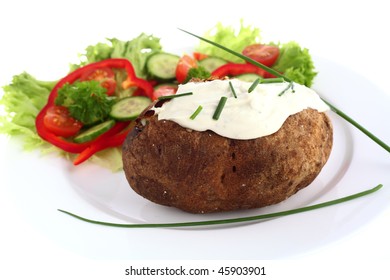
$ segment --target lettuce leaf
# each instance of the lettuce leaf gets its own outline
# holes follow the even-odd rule
[[[0,104],[4,109],[5,114],[0,116],[0,133],[7,134],[13,136],[22,136],[25,150],[31,150],[43,146],[46,142],[41,139],[36,132],[35,125],[35,119],[37,115],[46,103],[50,92],[56,82],[50,82],[40,81],[25,72],[21,74],[14,76],[11,84],[3,87],[4,95],[0,100]]]
[[[74,70],[84,65],[110,58],[126,58],[131,62],[134,68],[136,75],[141,78],[147,78],[147,74],[145,65],[147,60],[150,55],[162,50],[159,38],[142,33],[139,36],[129,41],[122,41],[115,38],[107,39],[108,43],[98,43],[95,45],[91,45],[87,47],[84,54],[80,55],[80,63],[71,65],[71,70]]]
[[[220,44],[237,52],[241,53],[244,48],[250,44],[259,43],[261,38],[260,33],[260,29],[250,26],[245,26],[242,19],[240,22],[240,27],[238,31],[232,26],[225,26],[219,23],[213,28],[206,32],[203,36],[208,39]],[[242,63],[245,61],[240,58],[221,49],[207,43],[208,42],[201,41],[196,49],[199,52],[212,56],[220,57],[226,60],[237,63]]]
[[[274,69],[282,73],[289,78],[294,81],[309,87],[312,85],[313,80],[317,74],[314,69],[314,65],[311,57],[307,48],[301,48],[299,44],[293,41],[287,43],[278,45],[280,49],[280,54],[278,59],[272,67]]]

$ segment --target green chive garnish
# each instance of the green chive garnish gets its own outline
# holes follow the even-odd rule
[[[191,120],[194,120],[199,113],[200,113],[203,108],[200,104],[198,107],[190,117]]]
[[[213,118],[214,120],[218,120],[225,105],[227,100],[227,97],[223,96],[220,99],[220,100],[214,113]]]
[[[277,95],[280,96],[281,96],[291,88],[292,88],[292,90],[294,93],[293,84],[291,81],[286,88],[281,92]]]
[[[229,85],[231,90],[234,97],[237,98],[237,96],[234,88],[231,82],[232,81],[229,81]]]
[[[180,227],[186,227],[205,226],[225,224],[229,224],[247,222],[260,220],[273,218],[277,217],[286,216],[309,211],[318,209],[338,204],[358,198],[375,192],[379,190],[384,185],[380,184],[375,187],[352,195],[337,199],[313,205],[295,209],[272,213],[260,215],[250,216],[238,218],[225,219],[215,220],[211,220],[192,222],[164,223],[140,224],[122,224],[98,221],[85,218],[64,210],[59,209],[57,210],[61,212],[83,221],[90,223],[95,224],[106,226],[126,228],[157,228]]]
[[[158,97],[158,100],[162,100],[171,99],[184,96],[191,95],[194,93],[192,92],[188,92],[184,93],[171,95],[163,96]]]
[[[285,81],[284,78],[278,77],[280,78],[269,78],[263,79],[262,78],[261,83],[281,83]]]
[[[261,80],[260,78],[257,78],[252,84],[249,88],[248,91],[248,93],[251,93],[257,86],[259,84]]]
[[[292,82],[289,78],[281,74],[273,69],[262,64],[240,53],[234,51],[217,43],[189,32],[179,28],[182,31],[188,34],[206,42],[217,47],[226,51],[236,56],[241,58],[249,63],[258,67],[278,77],[282,78],[288,82]],[[382,147],[388,152],[390,153],[390,147],[385,143],[379,139],[370,132],[355,121],[354,121],[347,115],[333,105],[328,102],[326,102],[329,106],[333,112],[334,112],[344,119],[349,122],[362,132],[372,140]]]

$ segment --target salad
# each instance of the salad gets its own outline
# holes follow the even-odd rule
[[[11,83],[3,87],[4,93],[0,101],[0,105],[4,107],[5,114],[0,116],[0,132],[15,136],[21,136],[26,150],[39,149],[43,152],[55,151],[68,158],[76,165],[80,164],[88,160],[115,171],[122,170],[121,146],[138,115],[155,100],[164,96],[175,94],[178,86],[194,78],[206,79],[212,76],[220,78],[228,76],[248,81],[254,81],[259,78],[271,78],[272,74],[201,40],[192,54],[175,54],[166,52],[160,42],[160,38],[142,33],[138,37],[125,41],[114,38],[87,47],[81,56],[79,63],[70,65],[69,74],[54,81],[42,81],[25,72],[14,76]],[[259,28],[251,26],[245,26],[242,21],[239,30],[219,24],[205,33],[205,37],[253,59],[281,73],[293,81],[310,87],[316,75],[311,57],[308,51],[295,42],[284,43],[262,42]]]

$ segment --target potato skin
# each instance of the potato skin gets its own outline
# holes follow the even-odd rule
[[[123,161],[126,178],[134,191],[149,200],[162,205],[171,206],[193,213],[205,213],[257,208],[281,202],[310,184],[317,176],[328,159],[331,151],[333,140],[332,124],[326,114],[312,109],[307,109],[289,117],[278,131],[271,135],[251,140],[236,140],[220,136],[211,131],[199,132],[184,128],[174,122],[165,120],[158,121],[152,110],[147,110],[140,117],[137,124],[126,140],[123,146]]]

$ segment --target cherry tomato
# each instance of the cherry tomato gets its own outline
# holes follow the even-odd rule
[[[153,97],[152,99],[153,101],[157,99],[161,96],[175,95],[173,94],[175,94],[177,90],[177,86],[173,84],[163,84],[156,87],[155,88],[153,93]]]
[[[101,86],[107,89],[107,95],[111,96],[114,95],[116,87],[116,83],[115,76],[114,72],[109,68],[107,67],[103,67],[105,68],[92,69],[82,74],[80,78],[81,81],[86,81],[95,80],[100,82]]]
[[[197,67],[197,63],[195,59],[188,55],[183,55],[185,56],[181,57],[176,68],[176,79],[179,83],[183,83],[185,80],[187,76],[189,69],[196,67]]]
[[[76,135],[80,130],[82,128],[83,124],[79,121],[70,116],[69,110],[63,106],[57,106],[53,105],[52,107],[48,108],[45,116],[44,117],[44,125],[49,131],[58,136],[64,137],[68,137]]]
[[[251,58],[256,61],[265,65],[269,67],[273,65],[277,59],[279,55],[279,48],[275,46],[264,45],[260,44],[253,44],[253,45],[246,46],[242,52],[242,54]]]

